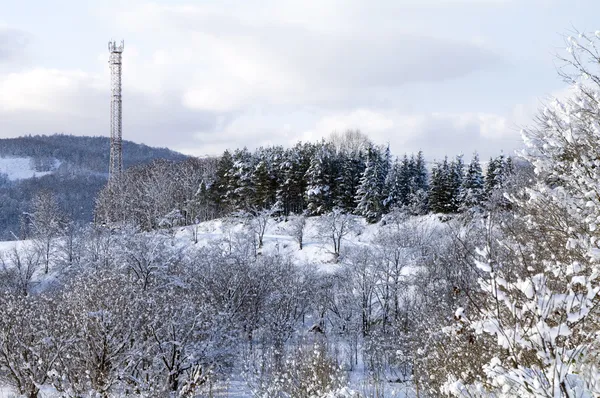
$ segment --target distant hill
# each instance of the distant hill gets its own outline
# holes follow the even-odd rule
[[[0,139],[0,240],[10,240],[19,235],[19,221],[21,213],[29,211],[31,199],[42,189],[53,191],[57,196],[62,209],[76,222],[92,222],[94,203],[98,191],[105,185],[108,175],[109,153],[109,137],[87,137],[58,134],[48,135],[25,136],[16,138]],[[175,161],[185,160],[187,156],[165,148],[156,148],[123,140],[123,159],[125,168],[150,162],[156,159],[165,159]]]
[[[51,158],[72,168],[78,168],[100,173],[108,173],[109,155],[110,142],[108,137],[91,137],[57,134],[48,136],[47,135],[25,136],[16,138],[0,139],[0,157],[28,157],[33,158],[38,166],[43,168]],[[184,160],[186,156],[166,148],[156,148],[128,141],[123,141],[123,160],[125,168],[135,165],[145,163],[157,158],[172,160]]]

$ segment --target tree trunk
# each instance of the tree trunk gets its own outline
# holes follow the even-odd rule
[[[28,398],[36,398],[38,397],[39,389],[37,387],[33,386],[30,392],[28,394]]]

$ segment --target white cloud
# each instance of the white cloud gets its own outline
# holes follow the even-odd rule
[[[503,115],[480,113],[420,113],[414,114],[365,108],[361,108],[350,111],[336,112],[331,113],[319,111],[312,113],[299,114],[279,109],[276,115],[255,109],[238,115],[230,120],[223,120],[214,133],[208,131],[195,133],[195,144],[177,147],[183,152],[196,155],[219,154],[224,150],[245,146],[251,149],[267,145],[279,145],[290,146],[299,141],[317,141],[328,136],[334,131],[342,132],[348,129],[358,129],[369,136],[374,142],[381,144],[389,143],[393,154],[411,153],[423,150],[428,159],[439,159],[446,155],[451,156],[463,153],[468,154],[477,151],[483,158],[498,155],[502,150],[506,153],[511,153],[522,145],[520,135],[513,121],[514,115]]]
[[[393,116],[369,109],[358,109],[353,111],[344,113],[325,116],[317,122],[314,130],[303,133],[303,138],[307,140],[314,140],[328,136],[332,131],[342,132],[357,129],[373,137],[378,137],[393,131],[395,124]]]
[[[422,81],[440,81],[461,77],[492,64],[498,57],[470,40],[461,41],[403,31],[401,27],[390,31],[377,29],[377,21],[360,27],[362,3],[339,4],[335,2],[324,2],[317,7],[307,6],[305,2],[268,2],[261,6],[235,3],[235,7],[217,6],[213,3],[192,6],[147,4],[117,14],[121,25],[140,35],[152,35],[157,25],[166,34],[155,42],[155,50],[148,56],[125,61],[144,69],[135,77],[141,81],[169,80],[171,88],[182,88],[182,104],[193,109],[218,112],[237,111],[255,103],[327,106],[355,106],[364,90],[399,87],[405,84]]]
[[[91,90],[97,90],[106,85],[99,79],[81,71],[64,71],[52,69],[37,68],[17,73],[11,73],[0,77],[0,111],[35,111],[54,112],[60,114],[71,114],[73,107],[80,109],[80,98],[82,93]]]
[[[303,133],[302,137],[314,139],[327,136],[334,130],[341,131],[358,128],[369,136],[376,142],[382,144],[389,143],[393,152],[397,154],[416,152],[422,149],[428,158],[438,158],[477,151],[484,156],[496,155],[502,149],[509,152],[521,146],[519,131],[513,125],[512,115],[507,116],[492,114],[467,112],[463,113],[430,113],[406,114],[394,111],[380,111],[364,109],[359,109],[348,113],[326,116],[317,122],[314,128]]]
[[[123,60],[124,138],[136,141],[173,148],[196,154],[216,154],[227,148],[273,144],[290,145],[297,141],[328,136],[332,131],[358,128],[380,143],[389,142],[396,154],[422,149],[432,157],[460,152],[509,150],[520,142],[515,124],[526,122],[531,112],[528,102],[507,113],[508,105],[524,96],[499,99],[503,110],[497,111],[491,105],[497,93],[477,91],[488,71],[505,66],[493,50],[498,40],[486,29],[472,28],[445,15],[449,13],[455,16],[466,10],[496,10],[503,0],[425,0],[383,1],[377,5],[359,0],[326,0],[315,2],[288,0],[195,2],[185,5],[172,1],[149,3],[139,0],[114,7],[108,3],[98,7],[107,28],[127,40]],[[108,134],[109,78],[106,49],[101,53],[80,53],[77,57],[93,64],[92,71],[50,66],[53,60],[7,74],[0,68],[0,115],[3,136],[38,133]],[[9,48],[2,37],[18,37],[20,31],[13,28],[7,36],[0,27],[0,64],[3,52],[19,58],[18,48]],[[37,48],[56,43],[51,31],[40,33]],[[485,105],[478,104],[484,94]]]

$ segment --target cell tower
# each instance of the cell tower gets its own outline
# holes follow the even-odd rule
[[[108,49],[110,53],[109,60],[111,75],[111,101],[110,116],[111,120],[110,147],[109,181],[113,180],[121,175],[122,169],[122,101],[121,93],[122,53],[124,49],[124,41],[119,45],[114,41],[108,42]]]

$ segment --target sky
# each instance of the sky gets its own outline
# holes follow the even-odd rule
[[[429,160],[477,151],[482,158],[513,153],[521,147],[520,129],[531,124],[537,110],[552,96],[559,96],[568,89],[556,72],[556,54],[565,56],[565,37],[575,29],[587,32],[599,29],[600,1],[590,0],[225,0],[168,1],[117,0],[0,0],[0,138],[53,133],[109,136],[110,77],[107,41],[125,39],[123,58],[123,139],[154,146],[166,147],[193,155],[217,155],[226,149],[275,145],[291,146],[298,141],[316,141],[335,132],[358,129],[379,144],[389,144],[394,155],[423,151]]]

